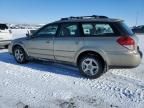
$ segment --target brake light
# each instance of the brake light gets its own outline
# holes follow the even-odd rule
[[[135,43],[134,39],[133,39],[129,36],[125,37],[127,36],[123,37],[125,36],[118,38],[117,42],[124,47],[130,50],[135,50]]]

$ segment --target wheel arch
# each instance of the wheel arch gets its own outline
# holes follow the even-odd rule
[[[91,55],[98,56],[101,60],[102,58],[102,63],[103,61],[105,68],[106,66],[106,70],[108,70],[108,61],[106,56],[104,52],[99,50],[83,50],[81,51],[76,55],[75,60],[75,64],[78,65],[80,58],[86,55]]]
[[[26,54],[28,54],[26,50],[23,45],[19,44],[14,44],[12,47],[12,54],[14,52],[14,48],[16,48],[18,46],[22,48],[24,49],[22,50],[24,50]]]

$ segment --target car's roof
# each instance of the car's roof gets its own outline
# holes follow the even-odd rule
[[[118,22],[123,21],[123,20],[111,18],[89,18],[87,19],[62,19],[51,23],[51,24],[56,23],[63,23],[76,22]]]

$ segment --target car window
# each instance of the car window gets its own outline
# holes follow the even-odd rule
[[[59,35],[60,36],[67,37],[74,36],[78,36],[79,32],[78,29],[78,25],[76,24],[63,24],[61,27],[61,29]]]
[[[46,27],[45,27],[38,32],[37,35],[39,37],[51,36],[55,36],[58,28],[58,25],[50,25]]]
[[[104,23],[101,24],[97,23],[99,24],[91,23],[85,23],[87,24],[82,24],[83,31],[84,35],[89,35],[93,36],[97,35],[101,35],[105,36],[106,35],[110,35],[114,34],[114,32],[112,28],[109,24],[102,24]]]
[[[127,35],[131,35],[132,36],[134,34],[132,30],[123,22],[119,22],[118,25],[119,27],[120,25],[120,29],[124,31]]]
[[[6,24],[0,24],[0,30],[4,30],[9,28],[8,27]]]
[[[109,24],[97,24],[95,25],[96,31],[96,35],[98,35],[109,34],[114,33],[112,29]]]

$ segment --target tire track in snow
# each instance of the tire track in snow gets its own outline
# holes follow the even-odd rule
[[[118,99],[119,97],[120,102],[122,100],[129,101],[127,102],[131,101],[137,103],[144,102],[144,88],[138,87],[138,85],[133,86],[133,83],[129,82],[127,82],[127,80],[122,79],[118,77],[113,77],[112,73],[110,77],[111,78],[101,78],[97,80],[87,80],[84,84],[83,80],[82,82],[77,82],[74,84],[78,84],[80,86],[85,86],[90,87],[91,90],[96,91],[97,89],[97,91],[101,90],[99,91],[104,91],[105,94],[108,94],[112,96],[115,95]],[[117,81],[117,79],[121,80],[124,82]]]

